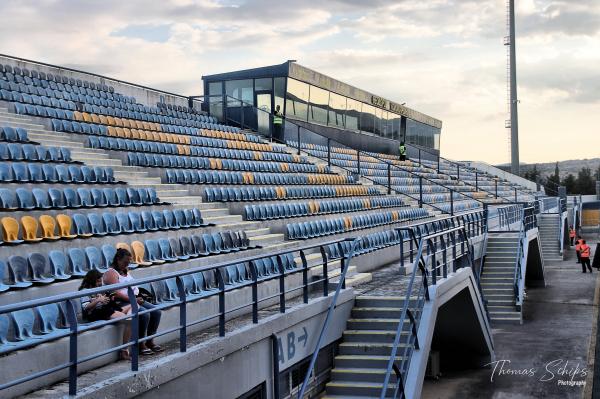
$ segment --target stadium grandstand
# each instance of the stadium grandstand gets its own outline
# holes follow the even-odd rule
[[[480,162],[455,162],[439,155],[442,121],[291,62],[268,67],[204,76],[204,96],[183,96],[87,72],[9,56],[0,56],[0,223],[3,231],[0,251],[0,397],[103,397],[302,398],[418,398],[434,364],[459,361],[475,369],[496,360],[492,328],[513,324],[522,327],[526,288],[545,286],[544,263],[563,259],[569,224],[580,223],[581,204],[568,202],[564,192],[549,197],[535,184]],[[119,318],[88,323],[82,316],[81,297],[122,290],[127,292],[132,312]],[[130,251],[133,280],[79,291],[82,278],[91,270],[108,271],[119,248]],[[151,311],[137,304],[136,287],[144,288],[149,302],[163,313],[157,333],[140,338],[139,320]],[[138,344],[152,340],[165,350],[149,357],[142,353]],[[408,159],[400,160],[397,144],[406,142]],[[131,325],[131,338],[123,343],[123,329]],[[129,349],[130,359],[118,360],[121,349]]]

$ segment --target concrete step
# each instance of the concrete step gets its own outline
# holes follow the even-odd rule
[[[396,331],[376,330],[346,330],[343,334],[343,342],[374,342],[393,343],[396,335]],[[406,335],[410,334],[410,331],[403,331],[401,335]]]
[[[205,217],[203,215],[204,221],[208,223],[223,224],[230,224],[242,222],[243,220],[241,215],[226,215],[209,216]]]
[[[270,244],[279,243],[283,241],[284,241],[284,235],[282,234],[267,234],[263,235],[255,236],[249,239],[253,246],[254,245],[260,245],[264,247]]]
[[[404,306],[405,296],[374,296],[362,295],[356,297],[355,302],[355,306],[365,308],[371,307],[376,308],[391,308],[400,309]],[[411,297],[411,305],[414,305],[414,301],[416,300],[416,297]]]
[[[386,356],[390,356],[393,345],[393,343],[372,343],[350,342],[342,342],[339,346],[339,355],[369,355]],[[405,345],[399,345],[400,349],[404,350]]]
[[[348,368],[386,368],[390,357],[389,355],[385,356],[354,355],[340,355],[335,357],[335,367]],[[397,356],[396,359],[397,362],[402,360],[402,356]]]
[[[384,377],[385,379],[386,368],[336,368],[331,371],[331,378],[332,382],[341,382],[345,381],[362,382],[370,382],[383,383]],[[395,375],[393,379],[395,382]]]
[[[337,395],[343,395],[343,397],[347,398],[351,395],[362,397],[378,397],[383,387],[382,383],[365,382],[338,381],[334,382],[326,383],[326,389],[328,394]],[[395,384],[389,383],[386,395],[393,395],[395,388]]]
[[[391,330],[395,331],[397,330],[400,319],[399,317],[395,318],[391,318],[387,319],[381,318],[352,318],[348,319],[347,324],[347,328],[353,330]],[[404,320],[405,326],[408,326],[409,320]]]
[[[385,307],[381,308],[375,307],[356,307],[352,308],[351,317],[356,318],[400,318],[402,310],[402,308],[393,308]]]
[[[262,235],[269,234],[270,230],[269,228],[258,228],[260,229],[245,230],[246,233],[249,238],[252,237],[260,236]]]

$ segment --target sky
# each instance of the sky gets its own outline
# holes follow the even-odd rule
[[[276,64],[293,58],[303,65],[442,120],[442,155],[452,159],[503,163],[509,161],[509,132],[504,126],[507,115],[506,82],[506,3],[502,0],[330,0],[317,2],[313,0],[270,1],[264,0],[102,0],[1,0],[0,53],[76,68],[187,95],[202,94],[201,75]],[[521,161],[529,163],[600,157],[600,0],[517,0],[517,46]]]

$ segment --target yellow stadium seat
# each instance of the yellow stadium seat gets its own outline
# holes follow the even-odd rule
[[[10,243],[14,244],[24,242],[18,238],[19,234],[19,225],[16,219],[9,217],[3,217],[0,221],[2,225],[3,237],[3,241],[6,243]]]
[[[78,111],[74,111],[73,114],[73,119],[77,121],[83,121],[83,115]]]
[[[21,219],[21,224],[23,228],[23,240],[30,242],[38,242],[42,240],[42,238],[38,236],[38,224],[35,218],[28,216],[23,216]]]
[[[77,237],[77,235],[71,234],[72,220],[68,215],[60,214],[56,216],[57,225],[58,223],[59,235],[63,238],[72,239]]]
[[[115,126],[122,127],[124,126],[122,119],[118,117],[114,117],[114,120]]]
[[[137,264],[140,266],[148,266],[152,265],[152,262],[148,262],[144,260],[145,252],[145,248],[143,243],[139,241],[133,241],[131,244],[132,251],[131,251],[133,258],[133,263]]]
[[[92,122],[92,118],[90,114],[85,112],[82,112],[82,116],[84,121],[90,123],[88,122]]]
[[[125,249],[129,252],[131,253],[131,247],[126,243],[120,242],[118,243],[117,243],[115,247],[118,249]]]
[[[46,240],[57,240],[61,238],[56,235],[56,225],[55,221],[53,217],[49,215],[42,215],[39,217],[39,221],[42,231],[43,238]]]

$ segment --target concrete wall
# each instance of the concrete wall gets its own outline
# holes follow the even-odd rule
[[[267,398],[272,399],[273,364],[271,335],[274,333],[282,342],[282,351],[285,357],[279,361],[282,370],[302,360],[311,354],[315,347],[322,324],[331,298],[321,298],[307,306],[302,306],[289,310],[285,315],[278,314],[268,318],[257,325],[252,325],[236,330],[224,338],[215,338],[192,347],[185,353],[175,353],[140,368],[139,372],[116,375],[108,380],[81,390],[78,397],[83,398],[128,398],[132,397],[155,398],[236,398],[263,382],[267,384]],[[344,331],[347,319],[353,306],[354,292],[350,289],[341,293],[326,336],[325,346],[339,339]],[[306,342],[297,340],[306,329],[307,335]],[[292,335],[294,346],[293,352],[290,346]]]
[[[467,162],[467,164],[480,170],[491,174],[499,177],[503,179],[520,185],[530,189],[530,190],[537,191],[537,184],[521,177],[505,171],[501,169],[495,167],[484,162],[476,161],[471,162]]]

